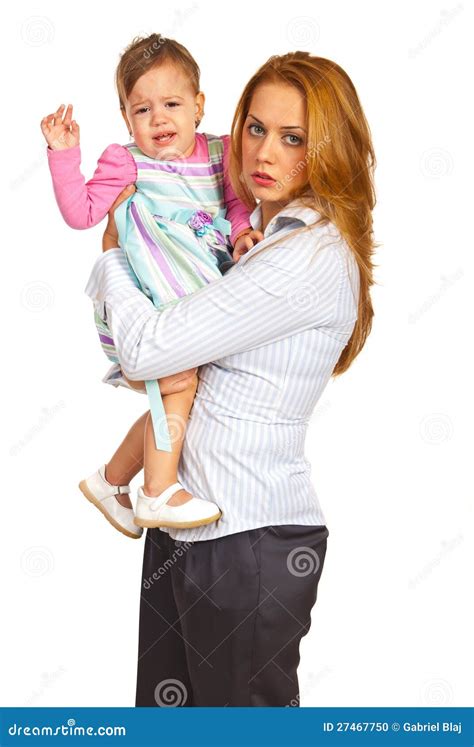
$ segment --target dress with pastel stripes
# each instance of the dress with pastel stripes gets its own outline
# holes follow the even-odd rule
[[[193,292],[222,275],[223,267],[233,260],[226,241],[232,224],[225,219],[226,209],[224,199],[224,141],[220,138],[206,134],[209,156],[207,161],[200,162],[156,160],[147,156],[133,143],[126,146],[136,163],[137,173],[136,192],[115,211],[120,246],[124,249],[138,287],[160,308],[176,303],[180,298]],[[171,443],[168,425],[157,380],[144,382],[150,403],[156,448],[171,452]],[[109,383],[123,383],[123,377],[110,330],[95,312],[95,320],[104,352],[114,364],[103,380]]]

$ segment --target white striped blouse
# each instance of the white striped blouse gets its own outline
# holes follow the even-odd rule
[[[191,541],[207,540],[258,527],[283,524],[324,525],[326,521],[310,476],[311,466],[305,457],[304,446],[308,421],[353,330],[357,317],[360,272],[352,252],[333,225],[313,226],[319,214],[294,202],[280,211],[267,225],[263,241],[252,248],[226,274],[167,308],[159,310],[136,286],[121,248],[106,251],[95,263],[85,291],[111,330],[124,374],[132,380],[154,379],[199,366],[199,384],[187,427],[177,478],[192,495],[217,502],[223,514],[217,523],[191,529],[166,529],[174,540]],[[258,205],[250,218],[253,228],[261,227],[261,211]],[[314,226],[299,235],[293,229]]]

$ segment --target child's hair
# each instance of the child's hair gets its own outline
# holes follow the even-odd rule
[[[305,98],[307,113],[307,152],[299,165],[301,171],[306,164],[308,175],[307,183],[292,193],[290,199],[300,198],[302,203],[315,209],[321,216],[317,223],[333,222],[355,255],[360,273],[360,292],[357,321],[350,339],[343,351],[332,373],[333,378],[346,371],[361,350],[371,329],[374,314],[369,291],[374,282],[372,257],[375,246],[372,227],[372,211],[375,205],[373,174],[375,158],[369,127],[352,81],[342,68],[328,59],[312,56],[307,52],[298,51],[280,56],[273,56],[255,73],[246,86],[239,100],[232,124],[231,141],[230,177],[236,194],[251,208],[255,207],[256,201],[242,180],[242,132],[253,94],[260,84],[280,82],[297,88]]]
[[[142,75],[165,62],[173,62],[187,74],[194,93],[198,93],[200,89],[200,68],[190,53],[185,47],[174,40],[166,38],[159,34],[154,33],[147,37],[135,37],[122,54],[117,68],[115,77],[121,110],[125,109],[125,102],[128,98],[135,84]]]

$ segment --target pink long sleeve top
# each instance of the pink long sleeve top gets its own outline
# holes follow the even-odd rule
[[[112,144],[107,147],[99,159],[97,167],[92,178],[86,182],[80,170],[81,156],[80,146],[62,150],[47,149],[49,167],[51,172],[55,197],[62,216],[69,226],[76,229],[84,229],[97,225],[106,215],[114,201],[126,186],[136,181],[137,177],[136,163],[128,149],[118,144]],[[248,210],[235,194],[228,175],[229,151],[229,136],[221,136],[224,143],[224,199],[227,210],[226,217],[231,223],[232,227],[230,237],[233,246],[240,233],[247,229],[251,229]],[[185,162],[195,162],[209,160],[207,140],[204,134],[196,133],[195,149]]]

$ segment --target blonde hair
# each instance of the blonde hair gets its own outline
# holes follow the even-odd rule
[[[374,313],[369,288],[374,284],[372,256],[376,245],[373,238],[372,211],[375,205],[373,174],[376,162],[369,127],[354,86],[346,72],[335,63],[327,59],[313,56],[306,52],[297,51],[280,56],[273,56],[254,74],[246,86],[239,100],[232,124],[231,141],[230,179],[236,193],[249,208],[255,207],[256,201],[241,178],[242,168],[242,133],[254,92],[260,84],[278,82],[293,86],[301,92],[306,100],[308,143],[305,159],[308,177],[306,184],[290,192],[290,199],[300,199],[301,203],[316,210],[320,215],[317,224],[333,223],[355,256],[360,274],[360,292],[358,306],[358,316],[353,332],[332,373],[333,378],[345,372],[362,349],[371,330]]]

